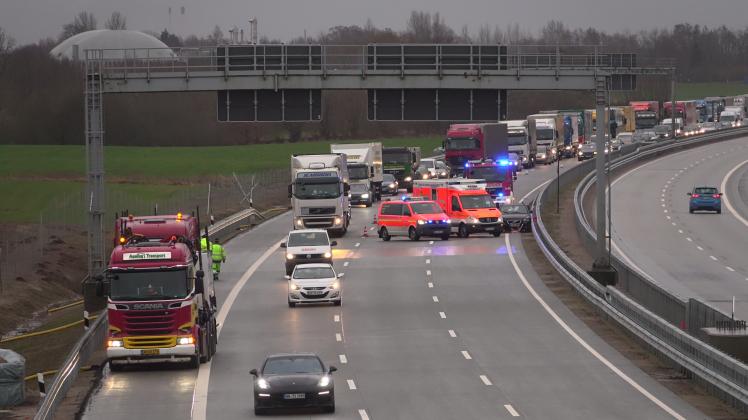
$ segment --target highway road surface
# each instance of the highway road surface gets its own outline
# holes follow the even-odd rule
[[[728,314],[732,311],[732,298],[736,299],[736,318],[748,320],[748,137],[717,143],[669,155],[632,170],[618,178],[613,185],[613,236],[616,246],[613,251],[621,254],[662,286],[684,298],[699,297],[714,304]],[[724,192],[721,214],[699,212],[689,215],[687,194],[695,186],[713,186]]]
[[[415,419],[633,419],[704,418],[702,414],[645,374],[588,329],[542,283],[525,254],[518,233],[494,238],[484,234],[462,239],[411,242],[400,238],[384,244],[372,230],[367,237],[360,237],[365,225],[370,228],[375,209],[355,208],[352,228],[335,249],[335,267],[342,273],[343,306],[287,307],[282,251],[277,246],[292,224],[289,214],[282,215],[227,243],[228,258],[218,288],[222,322],[217,355],[197,372],[184,368],[145,367],[114,374],[107,372],[85,412],[84,419],[241,419],[253,416],[251,368],[258,368],[266,355],[277,352],[314,352],[340,369],[335,374],[337,414],[282,412],[272,418]],[[540,167],[519,177],[517,185],[518,196],[538,194],[538,187],[555,175],[555,167]],[[577,164],[572,159],[563,165]]]

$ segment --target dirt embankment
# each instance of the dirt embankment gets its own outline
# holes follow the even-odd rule
[[[25,237],[25,239],[7,243],[9,249],[3,251],[2,264],[6,265],[5,276],[1,279],[0,302],[0,336],[20,328],[25,329],[25,325],[30,323],[29,328],[33,327],[34,321],[52,305],[80,298],[81,282],[87,271],[86,257],[87,253],[86,237],[83,232],[62,229],[47,237],[39,247],[39,238],[34,226],[0,225],[0,238],[11,236],[11,232],[17,237]],[[15,267],[11,271],[8,266]],[[9,278],[8,273],[13,273]]]

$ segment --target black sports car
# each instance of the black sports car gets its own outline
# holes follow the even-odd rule
[[[522,232],[532,232],[532,216],[530,208],[526,205],[521,203],[517,204],[505,204],[500,206],[500,210],[504,221],[505,230],[508,232],[515,230]]]
[[[279,354],[268,356],[259,372],[254,368],[249,372],[255,377],[254,384],[254,406],[255,414],[263,414],[270,408],[321,407],[325,412],[335,412],[334,385],[331,374],[337,370],[333,365],[326,369],[322,361],[317,355],[309,353],[302,354]]]

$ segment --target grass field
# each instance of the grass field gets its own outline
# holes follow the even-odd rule
[[[748,93],[748,84],[741,82],[728,82],[724,83],[676,83],[676,100],[697,99],[702,99],[711,96],[734,96],[740,94],[744,94]]]
[[[105,148],[105,170],[108,177],[150,179],[158,178],[179,179],[193,179],[214,175],[229,175],[233,172],[242,174],[269,169],[288,167],[291,153],[318,153],[329,152],[329,142],[302,142],[294,143],[252,145],[245,146],[164,148],[158,147],[128,147],[110,146]],[[83,146],[8,146],[0,146],[0,178],[47,177],[65,176],[72,177],[81,177],[85,175],[85,150]],[[380,140],[386,146],[420,146],[425,155],[430,154],[434,148],[441,144],[441,137],[428,137],[424,138],[401,138]]]

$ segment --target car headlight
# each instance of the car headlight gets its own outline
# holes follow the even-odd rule
[[[289,284],[289,288],[294,291],[298,291],[300,288],[298,284],[292,282]]]
[[[580,150],[578,153],[578,156],[582,156],[583,154],[582,150],[581,152]]]
[[[339,281],[336,281],[330,285],[330,288],[334,290],[338,290],[340,288],[340,284]]]
[[[429,174],[423,174],[422,176],[422,180],[423,178],[424,180],[429,179]]]
[[[571,150],[572,149],[571,146],[567,146],[566,145],[565,150]]]
[[[408,176],[409,177],[405,177],[404,181],[406,182],[410,182],[412,181],[412,177]]]
[[[424,220],[418,220],[417,223],[418,225],[422,225],[426,223]]]
[[[442,172],[441,171],[440,176],[447,176],[447,174],[444,170],[444,172]]]
[[[498,223],[503,223],[503,218],[501,217],[498,218]]]
[[[551,149],[553,150],[551,151],[553,155],[554,153],[554,156],[557,152],[557,149],[553,148],[555,149]]]
[[[324,258],[330,258],[332,257],[332,253],[330,252],[325,252],[323,255]]]
[[[471,216],[467,218],[467,222],[472,224],[479,223],[479,220],[476,218],[472,216]]]
[[[288,253],[286,255],[287,260],[293,260],[295,258],[294,254]]]
[[[326,375],[322,377],[318,383],[318,386],[323,388],[329,386],[329,385],[331,381],[330,377],[327,375]]]
[[[393,183],[391,183],[387,186],[390,188],[395,188],[395,184]]]
[[[123,340],[113,339],[107,342],[108,347],[123,347]]]
[[[303,219],[299,218],[297,218],[296,221],[296,225],[299,227],[303,227]]]
[[[522,159],[523,162],[527,162],[528,158],[525,156],[523,156]]]
[[[334,220],[335,225],[340,225],[342,223],[342,219],[340,217],[336,217]]]
[[[177,340],[177,344],[180,345],[187,345],[194,344],[194,338],[191,336],[187,336],[189,337],[179,337]]]
[[[259,378],[256,382],[258,388],[265,390],[269,389],[270,387],[269,383],[263,378]]]
[[[365,193],[361,195],[361,198],[365,199],[369,198],[369,194],[367,193]]]

